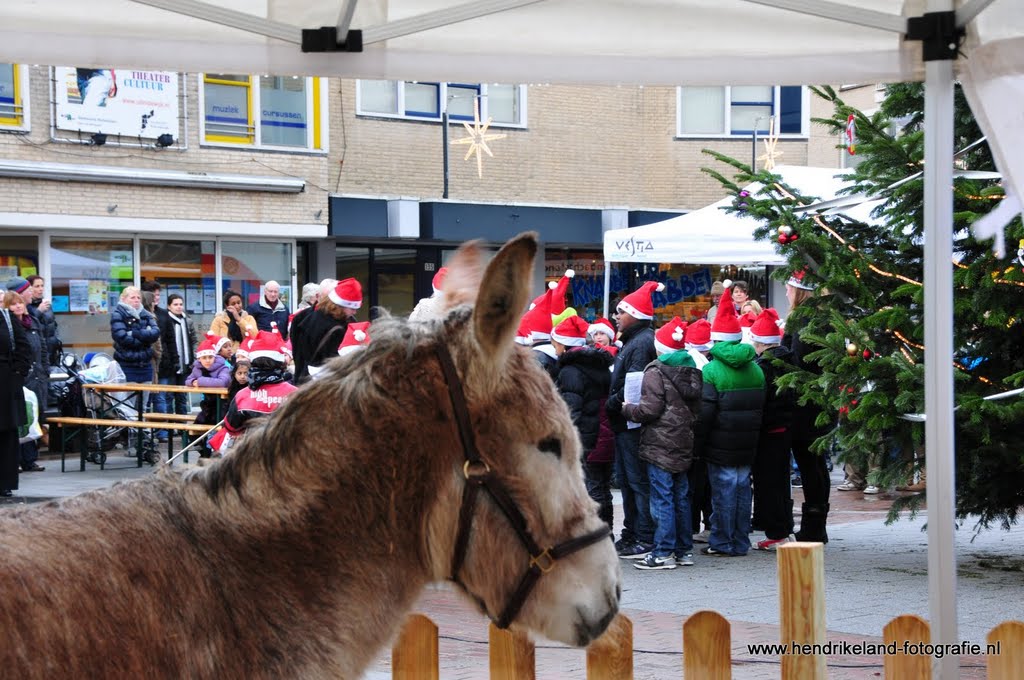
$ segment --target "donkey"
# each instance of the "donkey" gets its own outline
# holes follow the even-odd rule
[[[613,546],[582,481],[579,443],[566,408],[536,361],[512,342],[519,315],[526,306],[536,235],[523,234],[506,244],[484,270],[479,246],[465,245],[453,258],[445,284],[445,318],[416,323],[388,318],[374,323],[373,342],[363,352],[333,360],[324,377],[298,390],[276,412],[244,435],[226,458],[202,468],[160,470],[151,477],[57,501],[0,513],[0,672],[9,678],[357,678],[392,639],[421,591],[429,583],[451,578],[492,619],[572,645],[584,646],[600,635],[617,612],[621,576]]]

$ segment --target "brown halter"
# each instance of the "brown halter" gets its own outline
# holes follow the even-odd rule
[[[474,508],[480,489],[484,489],[506,517],[530,555],[528,568],[502,612],[494,622],[498,628],[507,628],[515,618],[541,575],[552,570],[558,560],[607,538],[611,532],[607,526],[542,550],[530,534],[524,517],[500,480],[495,477],[487,463],[481,459],[476,444],[462,385],[449,351],[442,343],[436,351],[448,386],[451,403],[465,457],[463,471],[466,481],[464,488],[451,570],[451,580],[462,585],[458,578],[467,553]]]

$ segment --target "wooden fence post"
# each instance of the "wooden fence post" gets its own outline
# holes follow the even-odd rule
[[[535,680],[535,647],[523,633],[499,629],[492,622],[489,627],[490,680]]]
[[[795,542],[777,548],[777,556],[780,608],[780,642],[784,645],[824,645],[826,638],[824,587],[824,547],[821,543]],[[825,656],[821,654],[796,654],[794,648],[781,658],[781,677],[785,680],[824,680],[827,676],[827,665]]]
[[[728,680],[732,677],[731,660],[731,625],[722,615],[714,611],[704,610],[693,614],[683,623],[683,646],[684,678],[692,680]]]
[[[633,680],[633,625],[629,618],[620,613],[613,620],[604,634],[590,645],[587,650],[587,680]]]
[[[412,614],[408,618],[392,651],[392,677],[396,680],[439,680],[439,670],[438,628],[426,615]]]
[[[930,626],[924,619],[916,615],[901,615],[890,621],[883,629],[883,640],[885,644],[895,643],[897,655],[883,655],[884,677],[891,680],[930,680],[932,673],[932,656],[925,654],[908,655],[903,653],[904,642],[930,644]]]
[[[987,653],[987,680],[1024,680],[1024,623],[1017,621],[1008,621],[1000,624],[990,631],[986,640],[989,645],[998,645],[998,653]]]

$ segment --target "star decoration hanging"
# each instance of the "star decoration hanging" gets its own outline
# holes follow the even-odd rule
[[[451,145],[462,144],[469,144],[469,148],[463,159],[468,160],[475,153],[479,179],[482,178],[482,160],[481,151],[493,158],[493,154],[488,146],[487,142],[505,138],[507,134],[487,133],[492,120],[491,116],[485,121],[481,123],[479,112],[479,101],[474,99],[474,119],[472,128],[466,121],[463,124],[469,136],[451,141]]]
[[[775,130],[775,116],[769,117],[769,132],[767,137],[763,140],[765,145],[766,152],[756,159],[763,162],[763,168],[766,170],[771,170],[775,168],[776,160],[784,154],[776,148],[779,140],[778,135]]]

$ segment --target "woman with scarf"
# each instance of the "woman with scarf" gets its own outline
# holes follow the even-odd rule
[[[258,329],[255,318],[245,311],[241,294],[234,290],[228,288],[223,294],[223,311],[216,316],[210,326],[210,333],[229,339],[232,357],[236,354],[240,344],[247,337],[255,337],[258,332]]]
[[[128,383],[153,383],[154,375],[152,362],[154,355],[153,345],[159,340],[160,332],[155,316],[142,307],[142,292],[138,287],[128,286],[121,293],[119,303],[111,313],[111,334],[115,350],[114,357],[125,374]]]
[[[23,325],[4,307],[0,306],[0,497],[8,497],[19,487],[19,463],[20,457],[18,428],[26,423],[27,417],[23,383],[30,370],[30,348]]]
[[[27,296],[8,290],[3,297],[3,306],[10,314],[11,322],[20,326],[24,332],[29,344],[28,358],[31,363],[28,373],[23,382],[24,386],[36,395],[38,406],[40,423],[43,422],[42,414],[47,402],[49,379],[49,366],[45,346],[45,338],[41,325],[35,317],[28,312]],[[39,454],[37,441],[33,440],[19,445],[20,465],[22,472],[37,472],[45,469],[37,463]]]
[[[163,350],[158,372],[159,384],[183,386],[195,359],[196,335],[192,319],[185,313],[183,297],[178,294],[170,294],[167,301],[168,320],[162,329],[161,340]],[[163,413],[189,414],[191,410],[189,395],[184,393],[166,394]],[[173,396],[173,410],[171,402]]]

